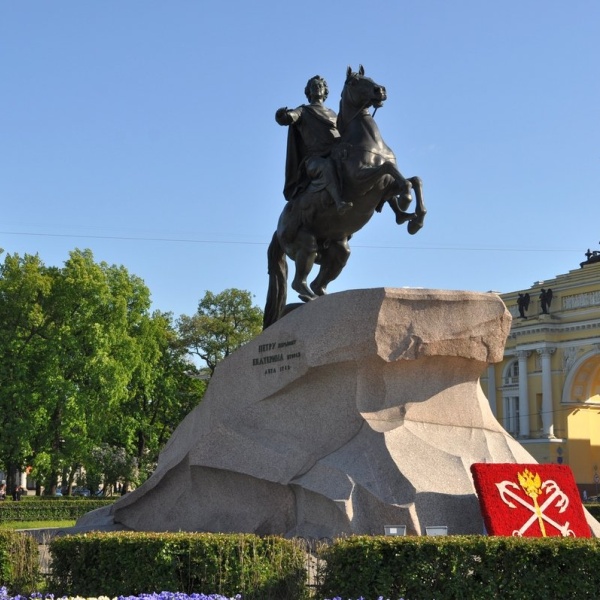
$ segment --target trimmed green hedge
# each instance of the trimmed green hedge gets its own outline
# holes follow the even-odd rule
[[[439,537],[377,537],[357,536],[339,540],[321,551],[324,566],[320,575],[319,597],[366,598],[403,598],[407,600],[485,599],[522,600],[548,598],[567,598],[571,600],[598,597],[600,586],[600,540],[577,538],[522,538],[481,536]]]
[[[36,590],[39,579],[39,568],[38,545],[32,537],[13,531],[0,531],[0,585],[5,586],[14,594],[19,593],[28,594]]]
[[[0,523],[11,521],[43,521],[70,520],[79,518],[84,514],[90,511],[113,503],[114,499],[85,499],[59,500],[50,502],[46,500],[31,500],[17,502],[7,501],[0,503]]]
[[[260,537],[248,534],[160,533],[120,532],[94,533],[55,538],[50,545],[52,560],[52,575],[49,587],[56,595],[101,596],[109,597],[135,595],[143,592],[164,591],[218,593],[229,597],[241,592],[245,600],[299,600],[307,596],[304,550],[295,542],[276,537]]]

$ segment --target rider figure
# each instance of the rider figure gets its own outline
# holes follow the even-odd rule
[[[309,79],[305,89],[305,93],[309,103],[290,110],[285,107],[277,110],[275,117],[278,124],[289,126],[284,195],[288,201],[295,198],[311,184],[317,190],[326,190],[334,201],[339,214],[343,214],[352,206],[352,202],[345,202],[342,197],[340,181],[334,162],[330,156],[333,144],[341,137],[336,126],[336,113],[323,105],[328,95],[328,89],[326,81],[318,75]]]

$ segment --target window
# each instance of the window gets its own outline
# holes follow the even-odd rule
[[[503,425],[506,431],[507,431],[512,435],[516,437],[520,434],[519,421],[519,398],[515,396],[506,396],[504,399],[504,404]]]
[[[503,382],[505,386],[508,385],[517,385],[519,377],[519,363],[515,360],[507,365],[504,372]]]

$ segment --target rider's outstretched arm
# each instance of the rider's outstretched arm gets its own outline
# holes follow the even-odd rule
[[[282,125],[291,125],[295,123],[300,118],[301,114],[300,109],[288,109],[287,107],[283,107],[276,111],[275,118],[278,124]]]

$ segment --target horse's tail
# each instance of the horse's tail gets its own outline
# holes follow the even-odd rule
[[[275,232],[267,252],[268,264],[269,284],[263,320],[263,329],[265,329],[279,319],[285,307],[287,296],[287,280],[288,272],[286,256],[280,243],[276,232]]]

